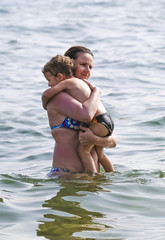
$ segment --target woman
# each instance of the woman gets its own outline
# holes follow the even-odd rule
[[[64,55],[69,57],[75,60],[76,66],[76,72],[75,76],[83,80],[88,80],[91,74],[91,72],[93,65],[93,53],[87,48],[80,46],[73,46],[66,51]],[[83,132],[79,132],[79,140],[82,144],[86,144],[88,143],[103,147],[110,148],[116,147],[117,141],[116,143],[116,138],[114,132],[113,133],[111,136],[102,138],[95,135],[93,133],[89,128],[82,128]]]
[[[52,170],[50,173],[51,177],[53,174],[58,175],[62,175],[68,172],[83,172],[84,169],[80,159],[77,154],[77,150],[78,142],[79,141],[83,144],[87,143],[89,138],[89,142],[99,146],[106,147],[116,147],[116,140],[114,135],[104,138],[96,136],[89,129],[81,128],[85,131],[79,133],[75,131],[65,128],[59,128],[51,131],[56,142],[54,150],[53,163]],[[99,101],[100,93],[99,89],[95,87],[91,96],[87,101],[82,104],[78,102],[64,91],[55,96],[47,105],[47,109],[50,123],[54,121],[54,117],[56,114],[56,123],[60,124],[66,116],[73,118],[82,122],[89,122],[93,117],[97,107]],[[88,49],[83,47],[76,46],[69,49],[64,55],[74,59],[76,63],[76,77],[84,80],[88,80],[93,64],[93,56],[92,52]],[[92,154],[97,171],[99,171],[99,166],[97,156],[95,151],[93,148]]]

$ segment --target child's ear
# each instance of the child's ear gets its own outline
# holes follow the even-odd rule
[[[64,79],[64,75],[62,73],[58,73],[57,76],[60,81]]]

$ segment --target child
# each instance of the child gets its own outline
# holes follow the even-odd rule
[[[92,84],[84,80],[79,79],[74,77],[75,71],[74,61],[68,57],[59,55],[52,58],[44,67],[42,71],[45,77],[48,81],[51,88],[45,91],[42,96],[42,100],[44,109],[46,109],[47,104],[50,99],[61,91],[65,91],[78,101],[82,103],[87,99],[88,99],[90,95],[93,88]],[[90,123],[89,128],[97,135],[101,137],[107,136],[111,135],[114,128],[114,124],[110,116],[106,111],[104,107],[100,101],[98,109],[93,119]],[[78,153],[83,163],[84,167],[87,172],[97,172],[94,162],[90,153],[91,149],[92,149],[93,145],[85,145],[79,144]],[[114,170],[111,162],[107,155],[104,154],[103,147],[96,146],[96,151],[98,155],[99,162],[101,163],[103,167],[106,172],[110,172]],[[52,130],[61,127],[67,127],[71,128],[69,123],[72,122],[72,129],[77,130],[81,130],[81,123],[78,121],[69,118],[59,126],[55,126],[51,127]]]

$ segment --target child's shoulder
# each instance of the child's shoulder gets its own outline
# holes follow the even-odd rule
[[[81,79],[74,77],[72,77],[65,80],[70,81],[74,81],[72,82],[83,81]]]
[[[77,85],[78,84],[82,84],[84,81],[78,78],[74,77],[70,78],[69,78],[64,81],[67,81],[67,83],[72,84],[73,86],[73,84]]]

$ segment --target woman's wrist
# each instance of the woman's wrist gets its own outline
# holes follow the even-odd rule
[[[94,145],[106,148],[111,148],[116,147],[117,144],[115,136],[104,137],[100,137],[95,135],[95,138],[93,138],[94,140]]]

